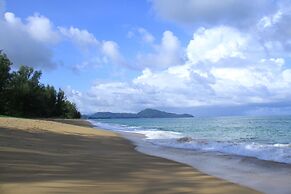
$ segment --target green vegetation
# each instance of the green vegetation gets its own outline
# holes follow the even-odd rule
[[[125,118],[179,118],[194,117],[193,115],[187,114],[180,114],[170,113],[154,109],[148,109],[150,108],[146,109],[145,109],[135,114],[136,113],[121,113],[103,112],[98,112],[91,115],[83,115],[84,118],[95,119],[106,119]]]
[[[64,92],[60,88],[57,92],[54,87],[49,85],[46,86],[40,83],[39,80],[41,76],[41,71],[36,71],[31,67],[26,66],[22,66],[16,71],[11,72],[11,68],[12,64],[5,54],[0,51],[0,115],[14,116],[19,117],[38,117],[47,118],[51,117],[70,118],[80,118],[81,114],[78,111],[75,104],[67,100]]]

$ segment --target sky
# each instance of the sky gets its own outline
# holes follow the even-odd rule
[[[6,53],[13,63],[13,69],[17,69],[22,64],[31,66],[43,72],[41,81],[64,90],[68,99],[75,103],[81,112],[85,114],[102,111],[125,112],[137,112],[145,108],[152,108],[181,113],[189,113],[199,116],[250,115],[291,115],[291,0],[285,0],[142,0],[29,0],[0,0],[0,49]]]

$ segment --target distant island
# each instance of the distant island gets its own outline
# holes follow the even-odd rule
[[[91,115],[84,115],[85,118],[92,119],[107,119],[126,118],[181,118],[194,117],[193,115],[187,114],[181,114],[169,113],[167,112],[154,109],[148,109],[150,108],[146,109],[145,109],[137,113],[121,113],[103,112],[98,112]]]

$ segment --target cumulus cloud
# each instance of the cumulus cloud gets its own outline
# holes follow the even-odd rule
[[[15,16],[15,14],[11,12],[7,12],[4,14],[4,18],[5,22],[14,27],[17,29],[26,31],[32,38],[40,42],[44,42],[51,43],[57,42],[59,38],[59,36],[58,32],[53,29],[53,25],[51,21],[47,18],[43,16],[38,14],[34,14],[33,16],[29,16],[26,20],[28,22],[24,23],[23,23],[21,19]]]
[[[70,87],[67,87],[65,91],[69,99],[76,103],[80,109],[81,112],[86,113],[90,113],[98,111],[110,111],[131,112],[139,107],[142,102],[143,94],[141,89],[129,86],[129,84],[121,82],[112,82],[108,83],[97,83],[93,85],[89,91],[82,93],[78,91],[74,90]]]
[[[209,104],[237,104],[239,105],[251,103],[266,103],[288,99],[291,95],[289,88],[291,87],[290,82],[284,78],[284,74],[289,71],[288,66],[285,66],[285,59],[280,57],[271,57],[272,53],[265,52],[264,45],[260,44],[260,39],[255,38],[253,34],[242,32],[230,27],[221,26],[208,29],[200,29],[193,35],[193,39],[188,43],[187,52],[188,62],[192,68],[201,72],[200,75],[204,74],[213,78],[214,82],[209,84],[215,94],[210,97]],[[271,51],[277,53],[274,49]]]
[[[264,45],[252,34],[244,32],[239,32],[236,28],[223,26],[209,28],[201,28],[194,32],[192,40],[190,40],[185,51],[186,58],[183,64],[176,63],[163,69],[156,69],[153,67],[145,67],[139,76],[128,82],[117,82],[97,83],[93,85],[90,91],[84,94],[83,106],[91,108],[89,112],[102,111],[127,111],[134,112],[146,107],[164,107],[176,109],[181,108],[187,109],[201,107],[230,107],[232,106],[241,107],[247,114],[258,113],[267,105],[271,103],[278,103],[290,101],[291,95],[291,69],[284,57],[273,57],[264,49]]]
[[[59,36],[58,32],[53,29],[53,25],[51,21],[47,18],[41,15],[37,14],[28,17],[26,27],[28,32],[37,40],[41,42],[45,42],[52,43],[57,42],[59,38]]]
[[[121,53],[120,53],[118,44],[116,42],[112,41],[103,41],[102,44],[101,50],[104,55],[104,59],[108,64],[108,62],[117,65],[126,66],[127,64],[124,58]]]
[[[217,96],[225,100],[227,99],[231,102],[236,104],[261,103],[267,103],[279,101],[286,100],[291,97],[291,93],[289,89],[291,86],[291,82],[285,79],[284,76],[286,69],[278,65],[276,61],[280,61],[280,59],[268,59],[268,60],[259,62],[255,65],[247,67],[231,68],[212,68],[211,72],[217,81],[212,86]]]
[[[125,59],[121,53],[119,49],[119,45],[115,41],[107,40],[98,40],[93,34],[86,30],[77,28],[72,26],[69,28],[59,27],[60,33],[80,49],[86,53],[86,56],[91,56],[81,63],[75,65],[74,69],[77,70],[81,70],[81,69],[99,66],[103,64],[107,64],[116,65],[120,66],[127,67],[128,65]]]
[[[138,52],[135,63],[142,69],[134,79],[123,82],[119,81],[97,82],[91,86],[91,90],[84,92],[77,91],[70,87],[65,89],[69,99],[76,102],[82,112],[109,111],[132,112],[148,107],[188,108],[207,107],[225,107],[236,106],[244,107],[245,111],[251,114],[261,113],[267,110],[271,113],[279,110],[272,107],[265,108],[266,105],[290,102],[291,96],[291,79],[290,56],[291,35],[290,30],[291,14],[289,1],[275,1],[272,8],[268,8],[271,1],[260,0],[252,1],[236,1],[232,0],[212,1],[205,1],[187,0],[182,2],[173,0],[168,1],[158,0],[152,2],[159,14],[168,19],[180,22],[189,23],[200,21],[207,24],[198,28],[186,45],[182,45],[176,35],[170,31],[165,31],[159,41],[147,30],[143,28],[138,28],[131,31],[128,36],[137,38],[153,51],[148,53],[144,52]],[[0,37],[0,45],[16,64],[23,63],[36,65],[43,64],[51,68],[54,64],[53,59],[52,46],[65,39],[81,50],[90,53],[85,55],[83,62],[78,63],[76,69],[90,68],[95,64],[115,65],[121,67],[130,67],[121,52],[117,42],[110,40],[99,40],[87,30],[74,27],[55,27],[49,19],[38,14],[29,17],[23,20],[8,12],[0,22],[0,34],[6,34]],[[239,30],[237,24],[253,26],[249,29]],[[251,106],[256,107],[255,110],[249,110]],[[260,4],[260,9],[254,9]]]
[[[165,31],[159,44],[155,44],[154,40],[146,41],[155,51],[148,53],[139,53],[137,59],[143,70],[140,74],[130,81],[126,82],[95,83],[88,92],[82,93],[82,106],[91,108],[86,112],[109,111],[134,112],[146,107],[164,107],[176,109],[183,108],[187,109],[192,108],[198,109],[205,106],[207,110],[214,110],[208,107],[228,107],[227,111],[232,114],[231,110],[238,112],[239,108],[232,109],[229,107],[239,107],[247,114],[277,113],[279,109],[268,105],[273,104],[286,104],[291,97],[291,78],[290,57],[288,53],[290,38],[289,30],[290,16],[289,6],[275,5],[276,10],[268,11],[259,9],[257,13],[253,13],[253,5],[248,5],[251,13],[245,13],[244,1],[221,1],[221,5],[214,4],[210,8],[202,7],[208,11],[219,5],[216,14],[227,8],[241,5],[242,12],[238,13],[238,9],[222,13],[216,18],[209,17],[200,12],[193,13],[196,18],[205,17],[203,21],[213,25],[224,21],[223,25],[216,25],[209,27],[200,27],[193,34],[184,50],[179,40],[171,31]],[[241,13],[247,15],[237,22],[251,22],[255,24],[251,30],[240,31],[237,26],[231,24],[236,20],[227,20],[233,14],[237,14],[239,18]],[[111,54],[115,44],[108,46],[108,55],[113,58],[119,54]],[[206,6],[210,1],[201,4],[196,1],[184,1],[189,3],[188,8],[192,2],[197,6]],[[255,1],[255,4],[267,5],[266,1]],[[166,1],[171,5],[177,1]],[[136,36],[137,31],[130,35]],[[177,5],[177,11],[181,5]],[[157,0],[154,4],[162,1]],[[183,7],[184,11],[188,9]]]
[[[246,57],[243,52],[246,49],[248,41],[248,37],[235,29],[230,27],[221,26],[214,28],[208,29],[202,28],[198,29],[196,33],[194,33],[193,38],[189,43],[187,47],[187,56],[190,62],[196,64],[200,61],[208,61],[212,63],[215,63],[222,59],[229,58],[244,58]]]
[[[24,21],[11,12],[5,12],[4,18],[0,20],[0,33],[6,36],[0,36],[0,48],[7,54],[14,64],[19,65],[23,64],[43,68],[52,68],[57,65],[53,58],[54,58],[53,49],[66,40],[72,43],[77,48],[81,50],[83,54],[83,61],[75,64],[73,69],[78,70],[110,63],[116,65],[126,66],[127,64],[124,58],[120,52],[118,44],[113,41],[98,40],[92,33],[85,29],[80,29],[72,26],[68,28],[61,26],[57,27],[46,17],[39,14],[35,14],[26,18]]]
[[[43,16],[39,15],[35,15],[27,18],[27,22],[24,22],[19,18],[9,11],[4,14],[4,19],[0,21],[0,34],[3,34],[0,37],[0,46],[4,51],[11,59],[14,64],[18,65],[22,64],[31,65],[36,67],[51,68],[57,64],[53,60],[53,53],[51,47],[47,45],[57,41],[58,37],[57,32],[55,32],[50,21]]]
[[[81,29],[74,27],[71,26],[70,28],[60,27],[59,28],[61,34],[73,41],[74,44],[83,49],[86,49],[91,47],[98,46],[99,42],[92,33],[91,33],[84,29]]]
[[[252,104],[256,106],[260,104],[265,104],[276,102],[281,102],[290,98],[291,94],[290,90],[287,89],[291,87],[290,76],[290,69],[277,71],[279,75],[271,71],[262,72],[255,68],[251,69],[221,68],[212,70],[213,78],[206,78],[194,72],[197,70],[184,66],[179,66],[185,73],[175,73],[179,71],[171,69],[166,71],[155,73],[148,69],[145,69],[142,74],[129,83],[123,82],[119,82],[97,83],[91,87],[90,91],[83,94],[78,100],[81,101],[81,110],[87,113],[99,111],[109,111],[134,112],[147,107],[187,108],[204,107],[213,107],[218,106],[222,107],[229,106],[243,106],[248,104]]]
[[[183,60],[183,48],[181,47],[179,39],[170,31],[165,31],[162,38],[161,43],[156,45],[153,45],[154,51],[155,52],[143,54],[138,54],[137,59],[138,66],[145,67],[149,67],[157,69],[164,69],[168,67],[181,64]]]

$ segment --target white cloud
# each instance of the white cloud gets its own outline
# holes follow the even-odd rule
[[[202,28],[198,29],[196,33],[194,33],[193,38],[189,43],[187,47],[187,56],[190,62],[194,64],[198,63],[200,61],[208,61],[212,63],[215,63],[222,59],[227,58],[243,58],[247,57],[243,53],[246,49],[249,38],[241,33],[237,30],[233,28],[222,26],[214,28],[208,29]]]
[[[79,63],[73,68],[76,70],[81,70],[81,69],[99,66],[103,64],[110,64],[122,66],[126,67],[127,63],[125,59],[119,50],[119,45],[115,41],[107,40],[99,40],[91,33],[84,29],[80,29],[75,27],[66,28],[62,27],[59,27],[60,32],[71,41],[79,48],[88,56],[86,60],[81,63]]]
[[[39,41],[41,41],[51,43],[57,42],[59,38],[59,36],[58,32],[53,29],[53,25],[51,21],[47,18],[41,15],[37,14],[33,15],[35,16],[29,16],[27,19],[27,24],[26,24],[28,32],[36,39]]]
[[[17,17],[11,12],[6,12],[4,15],[4,19],[0,21],[0,34],[3,34],[0,37],[0,46],[12,61],[14,64],[18,65],[22,64],[45,68],[53,68],[56,64],[53,60],[53,54],[52,50],[50,46],[52,42],[57,41],[57,32],[54,31],[49,20],[43,16],[37,15],[30,17],[25,24],[21,19]],[[38,30],[40,27],[44,27],[47,31]],[[41,36],[43,39],[39,40]],[[33,28],[36,31],[32,31]],[[38,32],[39,34],[35,33]]]
[[[25,31],[34,39],[41,42],[53,43],[58,41],[59,37],[59,35],[57,31],[53,29],[53,25],[51,21],[47,18],[41,15],[37,14],[30,16],[26,19],[28,21],[24,24],[21,19],[15,16],[15,14],[11,12],[6,12],[4,15],[4,19],[6,23],[13,27],[18,28]]]
[[[188,0],[186,9],[184,3],[177,4],[176,10],[164,10],[177,21],[184,18],[192,22],[201,17],[205,17],[203,21],[210,23],[219,23],[225,19],[224,25],[216,25],[208,28],[202,27],[195,31],[184,49],[179,40],[172,31],[164,31],[159,44],[151,33],[143,28],[137,28],[128,35],[137,37],[154,51],[148,53],[144,52],[138,53],[136,64],[144,70],[133,79],[126,82],[110,81],[105,83],[101,82],[95,83],[88,92],[77,91],[68,86],[66,90],[68,97],[78,104],[82,112],[107,111],[135,111],[148,107],[177,107],[220,106],[277,103],[288,101],[291,97],[291,75],[289,46],[291,45],[290,26],[291,17],[288,6],[280,6],[278,10],[273,12],[261,11],[257,14],[253,12],[254,3],[250,8],[250,13],[245,13],[244,1],[229,1],[223,0],[220,5],[214,3],[212,7],[205,7],[210,1],[201,2]],[[87,30],[74,27],[67,28],[61,27],[56,28],[48,18],[36,14],[23,21],[12,13],[7,12],[0,22],[0,34],[6,34],[0,37],[0,45],[16,64],[23,63],[36,66],[41,65],[51,67],[55,64],[53,61],[52,44],[65,39],[72,43],[82,50],[89,52],[84,55],[84,61],[77,63],[76,69],[93,68],[93,64],[120,65],[128,68],[128,64],[121,52],[117,42],[110,40],[99,40]],[[232,22],[247,22],[251,20],[256,20],[253,30],[241,31],[232,26]],[[236,14],[237,8],[222,14],[222,11],[234,6],[242,5],[242,12]],[[218,18],[212,18],[208,11],[218,7]],[[188,9],[195,10],[200,6],[207,12],[186,13]],[[248,14],[241,20],[229,19],[230,16],[240,17],[243,13]],[[171,0],[167,6],[175,6],[178,1]],[[184,14],[179,12],[181,7],[186,10]],[[165,2],[158,0],[154,4],[162,2],[165,7]],[[265,5],[266,1],[260,1]]]
[[[153,45],[154,49],[154,53],[138,54],[137,58],[137,62],[139,66],[145,67],[149,67],[157,69],[164,69],[168,67],[176,65],[180,65],[183,61],[183,55],[182,57],[183,48],[181,47],[179,39],[170,31],[165,31],[162,38],[161,43],[157,45]]]
[[[61,26],[57,27],[46,17],[39,14],[35,14],[32,16],[27,17],[25,21],[20,18],[16,17],[14,13],[10,12],[6,12],[3,19],[0,22],[0,33],[6,36],[0,36],[0,48],[7,54],[14,64],[18,65],[22,64],[45,68],[51,68],[57,66],[53,59],[53,48],[54,48],[66,40],[70,42],[83,52],[79,53],[82,55],[83,61],[78,63],[72,68],[75,70],[80,70],[86,68],[94,67],[110,63],[116,65],[126,66],[127,64],[124,58],[120,52],[118,44],[113,41],[100,41],[91,33],[87,30],[74,27],[65,28]]]
[[[105,61],[116,65],[126,66],[127,64],[124,58],[121,54],[119,50],[119,47],[117,43],[113,41],[104,41],[103,40],[101,49],[104,56]]]
[[[262,17],[259,21],[258,23],[258,27],[261,28],[267,28],[272,27],[272,26],[277,24],[281,19],[283,14],[281,10],[278,11],[274,14],[267,16]]]
[[[282,77],[284,82],[291,85],[291,69],[287,69],[282,72]],[[281,87],[287,87],[285,86],[287,85],[283,86]]]
[[[113,82],[109,83],[98,83],[94,84],[88,92],[84,93],[79,92],[74,90],[70,87],[66,88],[66,93],[69,99],[77,103],[78,107],[79,107],[81,112],[86,113],[90,113],[98,111],[113,111],[113,110],[121,112],[131,112],[139,107],[141,103],[143,97],[143,93],[139,88],[130,87],[127,83],[117,82]]]
[[[15,17],[14,13],[8,12],[7,11],[4,15],[4,17],[7,23],[11,24],[12,25],[21,25],[22,22],[21,22],[20,18]]]
[[[91,33],[84,29],[81,29],[74,27],[71,26],[70,28],[60,27],[59,28],[60,32],[65,36],[69,38],[75,44],[81,48],[84,49],[93,46],[98,46],[99,42],[92,33]]]
[[[193,35],[193,39],[190,40],[185,51],[186,58],[184,63],[173,63],[162,69],[158,69],[152,66],[146,66],[140,75],[128,82],[119,82],[97,83],[91,89],[85,96],[86,107],[91,107],[91,112],[100,111],[137,111],[146,107],[159,107],[186,108],[206,106],[245,106],[251,104],[259,104],[278,103],[286,101],[291,98],[291,70],[287,60],[283,57],[272,57],[275,47],[272,48],[272,53],[265,52],[265,45],[260,43],[260,39],[256,38],[256,34],[241,32],[232,27],[219,26],[211,28],[202,28],[196,31]],[[160,48],[164,47],[163,53],[168,49],[176,51],[177,47],[181,52],[181,46],[176,44],[178,41],[171,32],[165,32],[161,44],[155,48]],[[165,56],[157,52],[151,55],[157,58]]]

